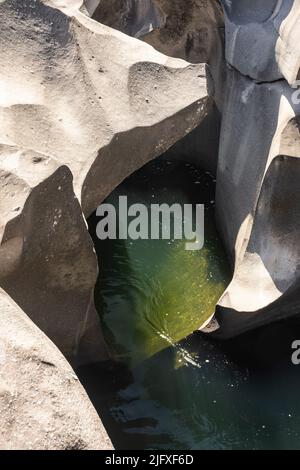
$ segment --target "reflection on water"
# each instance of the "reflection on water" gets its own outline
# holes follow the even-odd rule
[[[127,194],[132,202],[188,202],[206,202],[206,242],[204,250],[199,252],[185,252],[183,242],[149,241],[94,241],[100,261],[100,276],[95,292],[96,301],[112,356],[112,361],[80,369],[78,373],[102,419],[117,449],[300,449],[299,431],[300,427],[300,406],[299,402],[300,372],[290,361],[290,344],[295,339],[300,339],[300,323],[298,319],[264,328],[224,344],[215,342],[199,332],[186,336],[198,328],[211,313],[217,300],[230,278],[224,255],[213,224],[213,210],[214,188],[210,176],[190,167],[153,163],[128,180],[109,197],[110,202],[120,194]],[[89,220],[91,233],[95,232],[96,219]]]
[[[96,301],[114,358],[134,364],[177,342],[199,328],[214,312],[215,306],[230,279],[230,273],[214,224],[214,182],[209,174],[199,171],[188,164],[154,161],[133,175],[113,192],[106,201],[118,208],[119,196],[128,196],[128,205],[142,202],[149,210],[151,204],[188,204],[205,203],[205,244],[202,250],[188,252],[185,248],[186,240],[116,240],[94,241],[99,258],[100,274],[95,294]],[[91,233],[95,233],[95,225],[99,219],[95,218],[90,221]]]

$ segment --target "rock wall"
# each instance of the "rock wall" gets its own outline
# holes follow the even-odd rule
[[[242,74],[249,77],[258,82],[272,82],[283,78],[291,85],[295,82],[298,76],[300,65],[300,49],[299,36],[300,4],[298,0],[269,0],[262,2],[258,0],[251,0],[229,1],[223,0],[225,14],[226,32],[226,61]]]
[[[215,316],[205,329],[221,338],[229,338],[269,322],[299,313],[300,304],[299,195],[299,93],[293,86],[300,73],[299,26],[300,0],[222,0],[222,7],[217,0],[31,0],[1,0],[0,5],[0,61],[0,235],[0,366],[0,448],[107,448],[111,445],[100,422],[62,353],[75,365],[105,359],[107,354],[93,300],[93,291],[98,269],[95,253],[87,229],[86,219],[112,190],[128,175],[173,146],[173,151],[217,173],[217,223],[233,266],[233,280],[218,304]]]
[[[234,278],[217,306],[216,318],[220,327],[214,334],[222,338],[229,338],[267,323],[298,314],[300,310],[300,270],[299,220],[300,202],[297,187],[300,165],[300,149],[299,126],[300,103],[298,90],[292,86],[299,73],[300,52],[299,47],[299,1],[272,1],[268,2],[234,1],[224,1],[226,16],[226,60],[234,69],[228,68],[223,111],[217,179],[217,196],[216,201],[218,226],[234,267]]]
[[[160,155],[201,123],[213,105],[209,90],[213,90],[212,80],[204,64],[191,64],[179,59],[170,58],[154,50],[151,46],[91,20],[86,13],[93,5],[74,0],[5,0],[0,2],[0,61],[0,191],[0,288],[0,341],[4,342],[6,362],[0,363],[1,448],[107,448],[111,445],[100,422],[71,370],[61,356],[59,349],[74,366],[107,359],[107,353],[93,299],[93,293],[98,271],[97,261],[85,220],[122,180],[150,160]]]
[[[21,3],[14,0],[0,3],[1,32],[0,113],[1,130],[0,171],[2,198],[1,224],[2,238],[0,252],[0,284],[73,363],[105,358],[105,350],[92,298],[97,272],[96,258],[84,217],[90,215],[107,195],[127,176],[151,159],[159,155],[198,125],[212,105],[212,99],[208,97],[205,67],[166,57],[145,44],[90,20],[69,2],[47,2],[27,0]]]
[[[175,145],[169,155],[179,155],[217,174],[217,223],[234,270],[233,280],[219,303],[214,320],[205,331],[218,328],[216,335],[223,338],[231,337],[268,322],[298,313],[299,302],[295,297],[299,280],[299,229],[297,220],[299,211],[296,184],[299,161],[299,94],[293,85],[299,77],[300,55],[300,0],[224,0],[220,3],[216,1],[189,0],[185,2],[165,0],[148,0],[161,16],[152,29],[141,38],[169,56],[184,58],[192,62],[209,62],[215,88],[214,98],[216,106],[198,128],[183,140]],[[142,2],[121,2],[114,6],[114,11],[119,8],[119,18],[124,16],[120,5],[126,3],[126,15],[130,18],[130,9],[140,7]],[[96,17],[116,28],[121,28],[110,13],[107,2],[105,18],[100,16],[101,2]],[[151,25],[150,18],[144,15],[145,25]],[[222,36],[225,20],[225,44]],[[217,123],[221,116],[221,128]],[[217,137],[220,130],[220,143]]]
[[[0,449],[5,450],[87,450],[112,449],[111,443],[95,411],[72,369],[54,345],[29,319],[24,313],[4,292],[0,290],[0,424]]]

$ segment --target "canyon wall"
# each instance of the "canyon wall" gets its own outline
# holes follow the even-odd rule
[[[93,301],[93,291],[98,272],[96,257],[85,220],[117,185],[145,163],[167,151],[208,169],[217,176],[216,214],[218,227],[233,267],[233,280],[220,300],[214,316],[204,330],[222,338],[230,338],[266,323],[298,314],[300,306],[299,194],[299,123],[300,101],[296,81],[299,77],[300,51],[300,0],[270,0],[265,2],[250,0],[122,0],[1,0],[0,5],[1,32],[0,109],[0,178],[1,184],[0,221],[1,240],[0,247],[0,401],[5,412],[1,414],[1,447],[36,448],[109,448],[111,444],[88,399],[63,355],[75,366],[107,359],[108,355]],[[21,429],[28,418],[34,430],[27,441]],[[70,416],[70,426],[65,423],[65,416]],[[49,426],[43,427],[46,414]]]

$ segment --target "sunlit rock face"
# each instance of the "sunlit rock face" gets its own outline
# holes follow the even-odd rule
[[[210,123],[209,128],[217,129],[217,120],[211,114],[193,134],[173,148],[187,158],[214,172],[217,165],[217,222],[234,268],[234,278],[218,305],[216,317],[221,327],[216,334],[222,337],[230,337],[285,315],[293,315],[299,311],[298,304],[291,306],[290,291],[293,300],[299,273],[299,251],[297,241],[299,234],[297,222],[298,202],[292,176],[280,179],[280,173],[297,175],[299,148],[299,132],[297,122],[299,111],[299,95],[292,86],[298,76],[300,60],[299,14],[300,2],[292,0],[282,1],[225,0],[221,1],[223,12],[219,2],[189,0],[185,2],[165,0],[148,0],[161,15],[161,19],[152,30],[141,38],[159,50],[175,57],[182,57],[192,62],[206,61],[210,64],[215,86],[215,101],[222,115],[218,158],[213,159],[215,139],[208,139],[209,133],[206,123]],[[127,5],[127,14],[141,5],[138,0]],[[105,21],[112,22],[113,27],[120,28],[109,15],[107,5]],[[225,18],[225,47],[222,41],[223,22]],[[150,25],[148,18],[144,15],[145,25]],[[101,9],[101,2],[98,7],[98,16]],[[208,140],[211,144],[205,149]]]
[[[294,291],[299,285],[299,266],[300,262],[299,239],[299,218],[300,202],[296,189],[300,168],[300,152],[298,119],[300,107],[293,103],[294,89],[284,80],[273,83],[258,84],[234,71],[229,71],[228,76],[228,84],[226,105],[223,117],[217,181],[217,219],[219,228],[235,268],[233,280],[219,303],[217,314],[221,327],[218,334],[225,337],[230,337],[265,323],[299,313],[299,292],[297,302]]]
[[[0,404],[0,449],[5,450],[61,450],[112,449],[111,443],[102,424],[97,415],[84,390],[71,367],[54,345],[9,297],[1,288],[0,293]]]
[[[27,2],[5,1],[0,4],[2,57],[0,85],[1,155],[2,204],[1,221],[2,231],[0,284],[34,321],[57,345],[70,358],[105,357],[105,350],[96,345],[101,343],[101,335],[92,301],[92,294],[97,275],[96,259],[83,216],[91,213],[98,205],[123,179],[145,163],[160,154],[199,124],[206,115],[212,100],[208,97],[205,67],[166,57],[145,44],[99,24],[91,20],[74,8],[74,2]]]
[[[154,50],[151,46],[91,20],[86,13],[96,5],[70,0],[24,0],[5,0],[0,2],[1,42],[0,101],[0,171],[1,191],[0,214],[1,237],[0,254],[0,284],[9,303],[14,301],[19,305],[18,316],[31,319],[48,337],[40,336],[39,348],[43,350],[43,341],[52,341],[74,365],[107,359],[107,353],[93,299],[93,293],[98,271],[97,261],[85,219],[123,179],[150,160],[161,154],[201,123],[211,108],[213,100],[208,91],[214,89],[204,64],[191,64],[179,59],[170,58]],[[77,427],[75,416],[73,425],[77,430],[74,435],[61,441],[59,448],[110,447],[110,442],[100,437],[101,423],[95,424],[95,440],[91,440],[92,426],[89,434],[84,435]],[[13,384],[14,370],[8,367],[7,389],[21,387],[21,379]],[[52,430],[55,439],[64,427],[64,412]],[[20,428],[17,424],[14,430],[19,436],[21,447],[27,446]],[[51,352],[51,362],[63,360],[55,347]],[[42,434],[40,440],[31,446],[38,448],[47,447]],[[6,415],[4,426],[4,439],[11,416]],[[10,340],[13,348],[19,349],[12,331]],[[30,327],[24,334],[24,341],[30,343]],[[5,325],[0,324],[0,335],[6,337]],[[34,351],[29,348],[25,356],[31,360]],[[83,416],[82,426],[84,430],[90,426]],[[43,393],[42,386],[37,383],[37,396]],[[22,324],[15,322],[16,335]],[[24,407],[29,398],[24,390]],[[22,358],[16,358],[19,365],[22,371]],[[49,388],[50,395],[54,386],[51,381]]]
[[[119,30],[129,35],[134,36],[147,43],[166,55],[184,59],[192,63],[208,63],[213,79],[215,104],[211,111],[198,128],[173,147],[172,157],[191,162],[216,174],[220,126],[220,112],[222,108],[226,75],[226,70],[224,56],[224,16],[222,6],[218,0],[159,0],[101,0],[91,16],[95,20]]]
[[[181,58],[193,63],[208,63],[214,78],[215,88],[215,99],[218,105],[221,106],[221,96],[224,83],[224,15],[222,6],[219,0],[171,0],[101,0],[91,15],[95,20],[119,30],[129,35],[134,36],[150,44],[157,50],[169,56]]]
[[[226,21],[226,61],[236,69],[228,70],[223,112],[217,178],[217,219],[219,228],[234,266],[234,278],[219,303],[216,315],[220,328],[215,334],[224,338],[232,337],[266,323],[298,314],[300,309],[299,270],[300,260],[299,237],[300,233],[299,220],[300,202],[296,188],[300,169],[299,119],[300,109],[299,92],[291,85],[297,77],[300,57],[299,44],[299,25],[297,21],[299,14],[299,2],[270,1],[266,2],[224,1]]]
[[[176,152],[217,174],[216,214],[219,230],[234,269],[233,279],[218,304],[212,328],[219,337],[228,338],[280,318],[298,314],[300,309],[299,196],[299,93],[292,87],[299,74],[300,53],[299,26],[299,0],[270,1],[222,0],[162,0],[0,0],[1,41],[0,96],[0,288],[0,300],[4,314],[0,326],[0,356],[1,390],[5,408],[13,388],[24,390],[24,397],[14,404],[25,422],[30,394],[26,388],[31,380],[36,380],[37,396],[43,392],[45,364],[58,364],[55,377],[64,384],[66,367],[61,352],[75,365],[105,359],[107,354],[93,300],[93,292],[98,272],[97,261],[85,220],[112,190],[130,174],[177,143]],[[110,446],[103,430],[81,389],[74,385],[74,395],[86,405],[86,421],[77,435],[70,434],[60,443],[60,448],[95,448],[98,444],[84,430],[89,425],[103,446]],[[52,409],[54,418],[61,412],[53,437],[59,435],[64,417],[70,414],[63,399],[58,410]],[[4,424],[0,426],[5,443],[12,415],[1,414]],[[45,448],[44,432],[37,427],[40,439],[33,447]],[[178,144],[191,131],[197,132],[190,144]],[[16,422],[14,432],[19,434],[19,446],[24,447],[25,438]],[[17,365],[3,362],[3,352],[15,359]],[[77,426],[81,418],[75,411],[70,426]],[[38,364],[28,371],[27,362],[34,361],[38,355]],[[51,382],[49,386],[59,396],[61,389]],[[22,373],[29,374],[27,383]],[[32,413],[32,421],[40,419]]]
[[[191,62],[208,62],[216,59],[216,43],[220,41],[220,36],[224,27],[222,6],[218,0],[187,0],[183,2],[175,0],[101,0],[92,14],[93,19],[133,36],[138,37],[152,45],[158,50],[170,56],[183,58]]]

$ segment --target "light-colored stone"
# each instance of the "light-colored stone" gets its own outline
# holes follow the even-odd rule
[[[0,292],[0,450],[83,450],[112,449],[112,445],[98,416],[73,370],[54,345],[29,319],[24,313],[1,289]]]
[[[242,74],[260,82],[269,82],[285,78],[291,86],[298,77],[300,66],[300,31],[299,27],[300,17],[300,0],[222,0],[224,6],[226,30],[226,61]]]
[[[169,157],[190,162],[209,170],[212,174],[216,174],[220,127],[220,112],[222,107],[226,75],[224,55],[224,17],[221,4],[218,0],[159,0],[101,0],[93,14],[94,19],[142,40],[150,44],[163,53],[173,57],[178,57],[193,63],[208,63],[213,77],[215,106],[211,108],[206,119],[194,130],[172,147]]]
[[[216,206],[218,227],[234,267],[233,279],[220,301],[214,318],[219,324],[219,329],[214,331],[214,335],[221,338],[230,338],[246,331],[280,319],[299,314],[300,302],[300,286],[299,282],[300,250],[299,240],[300,232],[300,201],[298,191],[300,172],[300,144],[299,125],[300,105],[295,102],[295,90],[284,80],[268,83],[257,83],[234,70],[227,70],[227,91],[223,113],[217,179],[217,189]]]

